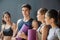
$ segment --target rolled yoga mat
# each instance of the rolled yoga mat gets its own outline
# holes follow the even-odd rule
[[[25,24],[23,24],[23,25],[19,32],[24,32],[27,36],[28,32],[29,26],[28,26]],[[16,38],[16,40],[25,40],[22,38]]]
[[[30,29],[28,31],[28,40],[36,40],[36,30]]]
[[[23,24],[22,29],[21,27],[20,32],[24,32],[27,36],[28,32],[29,26],[25,24]]]

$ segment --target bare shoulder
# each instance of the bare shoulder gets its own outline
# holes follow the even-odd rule
[[[16,28],[17,27],[16,23],[12,23],[12,28]]]
[[[47,25],[45,25],[43,29],[45,30],[49,30],[49,26]]]
[[[3,31],[5,27],[5,24],[2,24],[1,27],[2,32]]]
[[[5,26],[3,23],[1,26],[2,30]]]
[[[16,26],[16,23],[12,23],[13,26]]]

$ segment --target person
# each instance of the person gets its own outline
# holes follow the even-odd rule
[[[34,28],[31,29],[37,30],[39,25],[38,24],[38,23],[35,19],[32,23],[32,27]]]
[[[17,22],[18,30],[19,32],[20,30],[21,29],[23,24],[25,24],[29,26],[29,30],[30,29],[34,28],[32,26],[32,21],[33,21],[35,20],[30,17],[31,5],[27,4],[23,4],[22,7],[22,11],[23,19],[19,19]],[[24,32],[21,32],[23,33],[18,32],[17,36],[24,39],[27,39],[27,34],[26,36]],[[37,22],[36,20],[35,24]]]
[[[46,25],[45,20],[45,14],[47,11],[47,9],[45,8],[40,8],[37,12],[37,20],[41,22],[41,24],[39,28],[37,30],[37,39],[40,40],[47,40],[48,33],[49,29],[48,25]]]
[[[32,29],[31,24],[33,20],[30,16],[31,6],[28,4],[23,4],[22,7],[22,12],[23,18],[18,20],[17,22],[18,30],[19,31],[24,23],[28,25],[29,25]]]
[[[58,12],[54,9],[50,9],[52,10],[48,10],[45,15],[45,20],[47,25],[51,25],[51,29],[49,30],[49,34],[47,38],[47,40],[60,40],[60,29],[58,25]]]
[[[17,29],[16,24],[11,21],[11,16],[9,12],[7,11],[5,12],[4,13],[2,19],[2,25],[1,32],[2,40],[11,40],[11,38],[15,36],[16,32]]]

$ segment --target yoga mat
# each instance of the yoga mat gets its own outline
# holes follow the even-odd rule
[[[16,40],[22,40],[22,38],[16,38]]]
[[[36,30],[30,29],[28,31],[28,40],[36,40]]]
[[[25,24],[23,24],[23,25],[19,32],[21,32],[19,33],[24,32],[27,36],[28,32],[29,26],[28,26]],[[23,40],[25,39],[21,38],[17,37],[16,40]]]
[[[28,32],[29,27],[25,24],[24,23],[20,31],[20,32],[24,32],[27,36]]]

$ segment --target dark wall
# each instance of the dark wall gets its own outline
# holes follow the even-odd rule
[[[4,0],[0,1],[0,27],[1,25],[1,21],[2,15],[4,11],[9,11],[11,14],[12,18],[11,18],[13,22],[15,22],[16,23],[19,18],[23,18],[22,14],[21,13],[21,5],[25,3],[27,3],[31,5],[32,6],[31,15],[32,18],[36,19],[36,13],[38,9],[42,7],[50,9],[54,9],[59,10],[60,8],[60,0]]]

